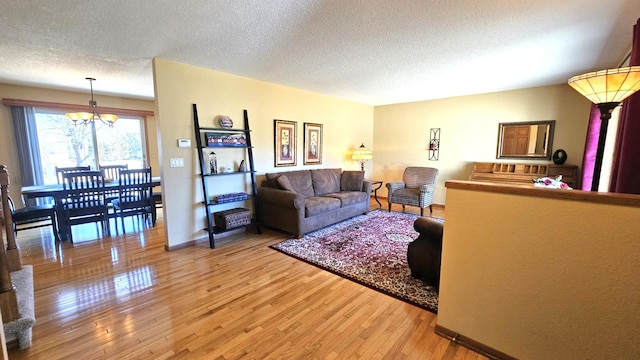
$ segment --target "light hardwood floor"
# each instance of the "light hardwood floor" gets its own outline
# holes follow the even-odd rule
[[[436,316],[428,312],[273,250],[267,247],[288,238],[287,234],[269,230],[260,235],[252,233],[236,235],[222,242],[213,251],[205,241],[193,247],[170,252],[164,250],[163,222],[160,217],[156,228],[144,229],[138,223],[136,233],[128,223],[128,234],[98,239],[94,225],[84,225],[74,235],[74,244],[54,242],[49,229],[23,231],[17,235],[24,263],[34,265],[35,304],[37,321],[33,331],[33,346],[26,351],[10,350],[10,359],[371,359],[487,359],[436,335],[434,331]],[[433,216],[443,216],[442,209],[436,208]],[[418,209],[407,208],[408,213]]]

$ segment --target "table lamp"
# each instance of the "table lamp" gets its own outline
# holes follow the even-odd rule
[[[360,147],[355,150],[352,154],[352,160],[359,161],[361,165],[361,170],[364,171],[364,163],[368,160],[369,160],[373,159],[373,155],[371,151],[366,148],[363,143],[362,143]]]

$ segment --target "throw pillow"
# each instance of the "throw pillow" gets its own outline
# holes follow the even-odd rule
[[[341,176],[340,187],[341,191],[362,191],[362,187],[364,178],[364,171],[344,171]]]
[[[265,175],[266,181],[266,185],[271,188],[274,188],[279,189],[280,187],[276,179],[282,175],[279,173],[266,173]]]
[[[288,177],[284,175],[278,176],[276,180],[278,184],[282,189],[295,192],[295,190]]]

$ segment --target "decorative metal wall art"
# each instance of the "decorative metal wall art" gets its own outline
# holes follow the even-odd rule
[[[428,159],[431,161],[438,161],[439,159],[440,141],[440,128],[431,128],[430,131],[429,150],[428,148],[429,155]]]

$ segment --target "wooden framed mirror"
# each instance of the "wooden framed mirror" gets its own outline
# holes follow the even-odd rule
[[[499,129],[497,155],[497,159],[551,159],[553,137],[555,124],[555,120],[547,121],[518,122],[508,123],[499,123]]]

